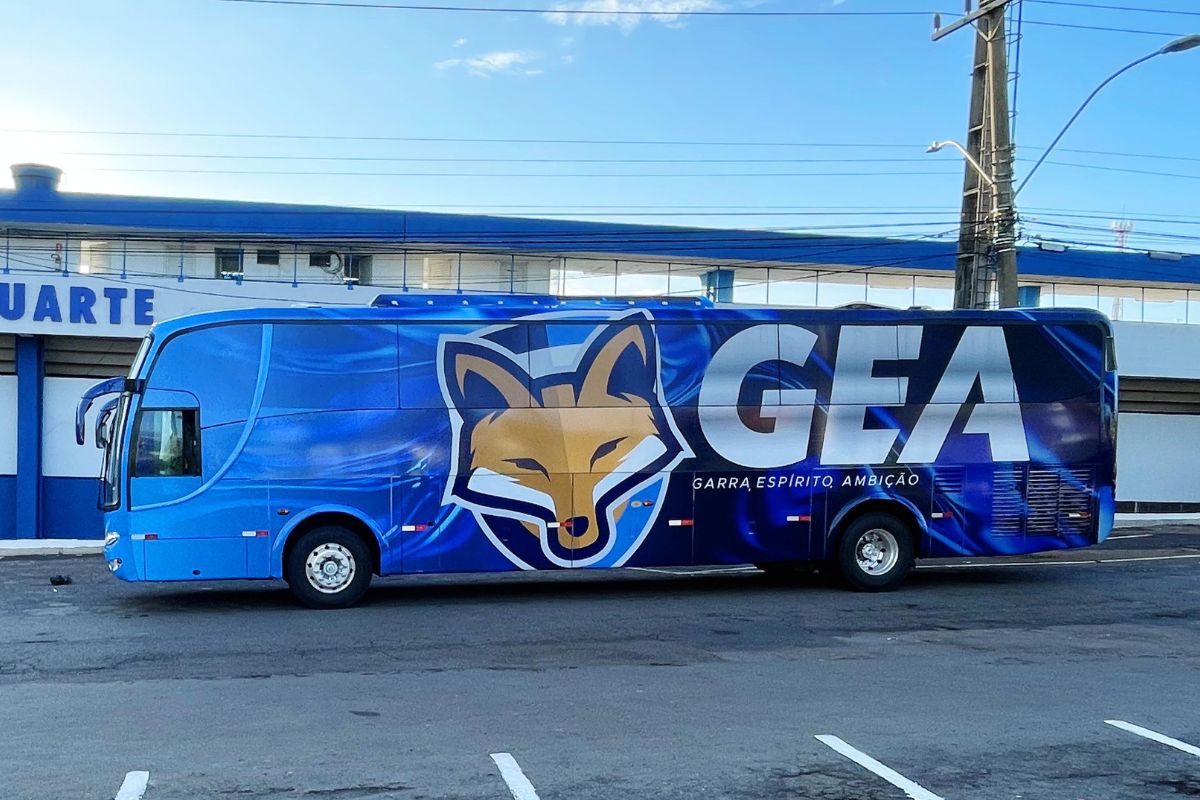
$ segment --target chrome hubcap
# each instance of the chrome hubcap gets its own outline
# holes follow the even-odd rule
[[[315,548],[306,558],[306,576],[311,586],[321,592],[331,594],[343,590],[353,579],[356,572],[356,564],[352,552],[337,543],[324,543]]]
[[[860,569],[867,574],[876,576],[885,574],[894,568],[898,560],[899,554],[898,542],[891,532],[884,529],[872,529],[860,535],[856,543],[855,551],[857,563]]]

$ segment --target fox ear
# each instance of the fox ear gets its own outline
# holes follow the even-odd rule
[[[653,405],[655,399],[657,380],[657,356],[654,336],[649,324],[612,324],[593,342],[584,361],[588,366],[580,392],[580,404],[590,406],[612,405],[614,398],[639,397]]]
[[[486,409],[527,408],[533,405],[525,371],[506,357],[489,349],[476,346],[469,343],[456,343],[447,346],[445,355],[446,383],[455,407],[461,409],[469,408]]]

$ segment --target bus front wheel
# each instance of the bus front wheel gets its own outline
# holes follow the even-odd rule
[[[872,512],[853,520],[846,528],[839,542],[838,555],[839,566],[843,577],[852,588],[862,591],[887,591],[897,588],[914,566],[913,539],[908,527],[896,517],[886,513]]]
[[[366,591],[371,580],[371,556],[362,539],[349,530],[336,526],[322,526],[303,533],[289,552],[284,577],[298,602],[311,608],[323,609],[348,607],[359,601]]]

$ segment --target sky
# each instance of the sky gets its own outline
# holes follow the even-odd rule
[[[960,0],[455,0],[459,6],[561,9],[558,13],[479,13],[192,0],[6,0],[0,65],[0,162],[46,162],[64,168],[63,190],[669,223],[954,238],[963,165],[953,150],[925,154],[932,139],[965,139],[972,33],[968,28],[931,43],[933,9],[952,19],[962,12]],[[1131,248],[1200,252],[1200,102],[1200,50],[1155,58],[1115,80],[1092,103],[1018,198],[1025,237],[1113,245],[1112,220],[1132,221]],[[1024,0],[1017,95],[1018,181],[1091,89],[1115,70],[1181,34],[1200,31],[1200,0]],[[836,16],[765,17],[575,15],[571,9],[665,11],[820,11]],[[871,16],[880,10],[930,12],[906,16]],[[1108,9],[1096,5],[1157,9],[1169,13]]]

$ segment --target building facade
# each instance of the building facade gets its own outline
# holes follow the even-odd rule
[[[707,296],[718,302],[830,307],[862,302],[898,307],[951,307],[955,243],[944,240],[904,240],[370,210],[364,209],[63,193],[57,169],[21,164],[13,169],[14,189],[0,194],[0,538],[98,538],[103,534],[96,503],[100,450],[74,442],[74,408],[84,387],[127,371],[140,339],[154,322],[197,311],[253,306],[366,305],[381,292],[526,293],[584,296]],[[1200,255],[1025,248],[1019,255],[1023,298],[1029,305],[1095,307],[1116,321],[1121,393],[1118,499],[1130,510],[1200,509],[1200,487],[1191,478],[1200,439]]]

